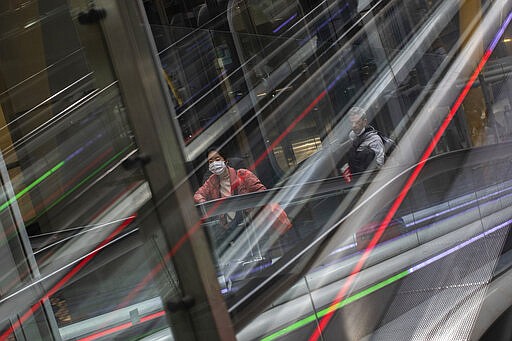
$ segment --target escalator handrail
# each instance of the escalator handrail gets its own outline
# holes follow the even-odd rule
[[[269,203],[277,203],[285,206],[289,206],[312,198],[316,196],[329,194],[334,195],[338,195],[349,191],[356,187],[361,187],[371,182],[373,177],[364,177],[364,182],[360,183],[359,178],[363,178],[361,174],[355,174],[351,183],[346,183],[342,176],[331,177],[324,180],[317,180],[300,184],[286,185],[269,189],[263,191],[237,195],[209,201],[195,205],[203,212],[209,212],[209,216],[221,215],[230,212],[254,208],[263,206]],[[466,162],[465,167],[475,167],[479,165],[483,162],[490,162],[505,158],[509,155],[512,148],[512,142],[506,142],[498,145],[494,145],[482,146],[457,150],[433,156],[429,158],[423,172],[420,175],[417,181],[420,182],[428,178],[460,168],[461,163]],[[285,191],[294,187],[300,189],[299,195],[294,198],[290,201],[280,201],[276,199],[276,194],[281,191]],[[379,171],[386,172],[396,172],[400,168],[396,167],[383,168]],[[475,156],[467,163],[469,154]],[[378,171],[369,171],[363,174],[373,174]]]

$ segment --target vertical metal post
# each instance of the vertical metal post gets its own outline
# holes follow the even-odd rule
[[[181,304],[177,302],[169,302],[169,290],[162,290],[161,295],[167,309],[175,340],[234,340],[235,336],[230,317],[223,299],[213,265],[212,258],[205,235],[201,228],[198,212],[193,202],[193,193],[187,180],[185,159],[179,144],[180,133],[175,117],[174,109],[162,75],[162,69],[141,1],[109,0],[98,0],[96,4],[106,11],[106,17],[101,23],[127,111],[139,149],[139,153],[149,157],[150,161],[144,164],[143,168],[152,193],[153,212],[142,223],[141,229],[147,238],[153,240],[158,248],[155,252],[167,268],[163,271],[175,271],[180,284]],[[180,306],[181,310],[169,310]],[[173,265],[167,265],[169,258]]]

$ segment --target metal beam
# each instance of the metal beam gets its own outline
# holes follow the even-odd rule
[[[96,4],[106,10],[106,18],[101,22],[105,37],[119,82],[127,113],[140,154],[149,157],[133,164],[142,167],[152,192],[152,201],[141,222],[141,230],[145,237],[150,256],[158,262],[155,266],[164,265],[155,278],[162,286],[161,293],[176,340],[235,340],[234,333],[229,315],[217,281],[208,244],[202,231],[194,228],[199,219],[192,197],[192,190],[186,180],[185,160],[178,140],[179,132],[176,122],[172,119],[175,115],[170,96],[166,89],[160,62],[141,1],[109,0],[98,0]],[[178,310],[170,311],[174,304],[187,297],[192,298],[195,303]],[[179,284],[173,288],[174,283],[165,276],[177,276]]]

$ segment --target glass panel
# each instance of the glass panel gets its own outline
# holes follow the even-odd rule
[[[114,74],[99,23],[87,22],[91,1],[9,1],[7,8],[2,4],[0,16],[0,77],[1,163],[2,181],[0,211],[2,241],[1,312],[2,327],[0,339],[34,340],[38,339],[127,338],[167,328],[168,324],[160,297],[160,277],[146,278],[156,262],[143,246],[138,223],[133,222],[137,214],[150,201],[151,193],[140,168],[122,167],[123,162],[138,150],[127,118],[121,90]],[[176,284],[166,280],[167,290],[176,290]],[[143,289],[136,289],[141,282],[145,284]]]
[[[174,106],[182,155],[173,155],[175,165],[186,162],[188,172],[152,195],[143,172],[127,163],[139,148],[132,137],[141,131],[126,118],[131,99],[113,71],[102,31],[89,1],[9,1],[0,5],[0,61],[1,177],[0,228],[3,274],[0,278],[1,339],[166,338],[170,333],[164,309],[187,309],[193,320],[204,307],[225,304],[240,339],[323,339],[399,338],[468,339],[492,281],[508,269],[510,211],[510,109],[508,75],[510,60],[510,5],[495,2],[465,3],[446,1],[380,2],[267,0],[187,2],[144,1],[160,58],[163,78]],[[224,302],[194,302],[175,271],[186,267],[186,262],[173,264],[176,255],[199,227],[209,236],[205,254],[191,252],[191,264],[212,257]],[[184,223],[180,206],[192,200],[182,186],[193,186],[200,220]],[[173,228],[185,230],[169,251],[165,249]],[[140,224],[158,227],[141,238]],[[160,216],[162,206],[155,196],[174,205]],[[209,283],[203,290],[218,293],[217,283]]]
[[[455,254],[463,240],[486,254],[486,263],[476,270],[462,260],[457,271],[477,273],[481,282],[489,281],[492,265],[498,262],[506,233],[498,229],[507,227],[511,214],[507,209],[509,176],[507,156],[509,130],[507,89],[508,83],[509,27],[498,38],[497,33],[505,18],[487,1],[481,7],[459,6],[444,1],[373,2],[363,9],[361,3],[330,1],[244,1],[226,2],[230,34],[225,33],[227,23],[203,20],[186,28],[154,24],[152,28],[164,68],[178,69],[173,75],[188,99],[192,91],[184,89],[193,84],[201,98],[192,103],[176,105],[185,144],[184,152],[190,164],[190,181],[197,190],[195,198],[204,219],[202,228],[208,233],[221,287],[240,339],[308,338],[319,327],[329,305],[338,296],[359,301],[336,313],[332,327],[322,330],[324,339],[359,339],[381,327],[377,321],[391,321],[400,314],[398,290],[407,300],[409,310],[419,298],[405,295],[416,287],[400,286],[407,271],[418,272],[413,278],[430,277],[455,285],[451,277],[435,276],[436,265],[429,266],[447,250]],[[268,212],[279,203],[293,226],[280,231],[273,226]],[[357,138],[357,122],[364,122],[364,117],[351,118],[351,107],[361,107],[366,113],[366,130]],[[479,12],[487,18],[503,18],[492,27],[469,20]],[[497,243],[485,247],[472,241],[481,239],[487,229]],[[360,144],[371,135],[380,141],[378,147]],[[357,167],[365,149],[373,163]],[[234,169],[229,174],[213,161],[225,161]],[[436,292],[433,280],[427,286],[417,284],[419,290]],[[347,279],[351,272],[362,273],[355,285]],[[458,285],[464,286],[470,277],[459,276]],[[477,44],[475,29],[486,38]],[[358,327],[357,319],[362,313],[368,315]],[[386,267],[397,258],[401,266]],[[218,160],[210,153],[212,148],[221,156]],[[473,253],[461,250],[462,259]],[[385,160],[384,164],[375,157],[376,152]],[[177,72],[187,73],[192,83]],[[381,309],[371,302],[383,302]],[[404,331],[405,339],[415,336]],[[367,313],[369,305],[376,313]]]

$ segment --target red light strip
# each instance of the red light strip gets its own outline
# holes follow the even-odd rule
[[[84,338],[79,339],[76,341],[91,341],[120,331],[125,330],[133,326],[137,326],[139,323],[143,323],[166,315],[165,311],[159,311],[161,312],[154,313],[144,317],[142,317],[138,323],[134,324],[132,322],[128,322],[109,329],[88,336]]]
[[[122,324],[107,330],[100,332],[94,334],[78,340],[79,341],[91,341],[123,330],[130,328],[132,326],[132,322],[129,322]]]
[[[349,277],[342,287],[329,307],[329,312],[323,317],[318,326],[310,337],[309,341],[315,341],[319,338],[329,322],[335,310],[335,306],[342,301],[350,288],[356,276],[360,271],[373,249],[376,245],[393,217],[405,198],[410,189],[442,136],[475,81],[491,54],[492,50],[488,48],[463,90],[457,99],[423,154],[418,164],[415,168],[401,191],[393,203],[390,209],[381,223],[378,229],[367,247],[358,262],[354,267]]]
[[[165,316],[166,312],[162,310],[162,311],[156,313],[140,318],[140,322],[146,322],[154,319],[160,317]]]
[[[100,249],[108,243],[137,217],[135,213],[134,215],[130,216],[105,239],[86,257],[83,259],[74,267],[61,279],[36,303],[26,312],[9,328],[5,332],[0,335],[0,340],[4,340],[6,339],[41,307],[43,303],[59,290],[79,271],[97,254]]]

